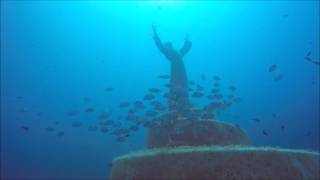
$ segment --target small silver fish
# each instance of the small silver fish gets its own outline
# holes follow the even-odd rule
[[[310,56],[312,52],[310,51],[308,51],[306,55],[306,57],[309,57]]]
[[[145,107],[143,103],[144,102],[139,101],[135,101],[134,104],[135,107],[139,109],[144,109]]]
[[[83,101],[87,103],[91,102],[91,99],[89,97],[85,97],[84,96]]]
[[[305,56],[304,59],[308,61],[312,61],[312,58],[308,56]]]
[[[234,86],[229,86],[229,88],[227,88],[231,91],[234,91],[238,89]]]
[[[126,101],[124,101],[120,103],[119,106],[119,107],[126,108],[124,107],[129,107],[130,106],[130,102]]]
[[[30,128],[27,126],[21,126],[21,130],[25,131],[29,131]]]
[[[148,95],[145,95],[143,99],[146,100],[152,100],[156,97],[155,96],[151,94],[146,94]]]
[[[115,89],[111,87],[107,87],[109,88],[105,88],[105,91],[113,91]]]
[[[215,88],[211,90],[211,93],[216,94],[217,94],[221,91],[219,90],[221,89]]]
[[[274,79],[274,81],[279,81],[283,79],[284,77],[284,75],[282,74],[277,75]]]
[[[94,111],[94,109],[90,107],[88,109],[87,107],[84,111],[87,113],[95,112]]]
[[[83,124],[79,121],[76,121],[72,123],[72,126],[75,127],[81,127],[82,125]]]
[[[168,75],[162,75],[158,76],[160,79],[169,79],[171,77]]]
[[[194,92],[192,95],[192,97],[197,98],[203,97],[204,94],[202,92],[196,91],[198,92]]]
[[[119,137],[115,140],[119,142],[123,142],[127,139],[124,137]]]
[[[189,85],[195,85],[195,82],[193,81],[189,81]]]
[[[320,65],[320,60],[318,61],[312,61],[313,64]]]
[[[104,133],[107,133],[109,131],[107,127],[101,127],[100,131]]]
[[[273,64],[269,67],[268,72],[273,72],[277,69],[277,65],[275,64]]]
[[[96,126],[90,126],[87,128],[89,129],[87,130],[92,132],[97,131],[98,127]]]
[[[152,111],[150,110],[146,112],[145,115],[149,117],[153,117],[157,115],[158,113],[156,111]]]
[[[222,79],[218,76],[216,75],[212,77],[214,78],[213,79],[216,81],[220,81]]]
[[[263,135],[268,136],[269,135],[266,129],[263,129],[262,132]]]
[[[258,123],[262,121],[258,118],[253,118],[252,120]]]
[[[158,104],[154,106],[154,109],[158,111],[163,111],[167,109],[165,105],[159,104]]]
[[[54,128],[50,127],[48,127],[47,126],[46,131],[51,132],[55,131],[54,130]]]
[[[161,90],[157,88],[151,88],[150,87],[149,92],[154,93],[159,93]]]
[[[19,100],[22,100],[23,98],[23,96],[17,96],[18,101]]]
[[[132,125],[132,126],[128,128],[133,131],[138,131],[139,129],[140,128],[136,125]]]
[[[117,129],[112,132],[112,134],[117,135],[122,135],[129,134],[130,130],[129,132],[129,129],[125,128],[120,128],[122,129]]]
[[[59,138],[60,137],[64,136],[65,132],[64,134],[64,131],[61,131],[56,134]]]
[[[74,116],[78,114],[78,112],[74,111],[71,111],[67,112],[67,115],[70,116]]]

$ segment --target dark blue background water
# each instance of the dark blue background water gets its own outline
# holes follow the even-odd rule
[[[156,76],[169,73],[169,63],[155,46],[152,37],[151,24],[155,24],[162,39],[172,41],[175,47],[181,47],[186,33],[194,44],[191,51],[184,59],[189,79],[202,84],[208,92],[212,86],[212,75],[219,75],[222,79],[222,89],[234,84],[237,88],[236,95],[242,98],[242,102],[225,111],[220,112],[218,119],[225,122],[236,123],[244,128],[255,144],[261,146],[279,146],[285,148],[310,149],[319,150],[319,66],[303,59],[310,50],[313,61],[319,61],[319,1],[271,2],[157,2],[151,1],[114,3],[110,2],[1,2],[1,177],[41,179],[54,178],[68,179],[73,178],[106,178],[110,172],[110,163],[114,157],[143,148],[145,141],[145,128],[131,135],[126,143],[118,143],[113,136],[99,132],[88,132],[86,127],[96,122],[97,113],[84,113],[83,109],[90,105],[97,111],[108,110],[113,112],[114,117],[126,115],[117,107],[120,101],[141,99],[150,87],[163,87],[164,82]],[[65,136],[60,138],[44,129],[49,126],[65,132]],[[65,113],[71,110],[77,110],[82,112],[74,117],[68,117]],[[70,125],[75,119],[84,123],[83,127],[75,128]],[[279,66],[275,72],[269,73],[267,68],[274,63]],[[276,83],[273,79],[279,73],[284,74],[284,78]],[[88,104],[83,102],[83,97],[89,97],[93,100]],[[26,132],[20,129],[22,125],[29,126],[30,130]],[[114,92],[105,92],[106,87],[115,87]],[[205,101],[193,99],[200,107]],[[260,132],[265,128],[270,136],[265,136]],[[251,120],[257,117],[261,119],[260,124]],[[205,75],[207,80],[201,80],[201,75]],[[281,131],[281,125],[285,125],[285,130]],[[37,116],[37,112],[42,112],[42,116]],[[55,121],[61,122],[55,126]]]

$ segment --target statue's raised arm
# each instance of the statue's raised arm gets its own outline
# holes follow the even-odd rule
[[[158,49],[163,53],[165,53],[165,48],[161,41],[156,29],[156,28],[153,24],[152,26],[153,31],[154,35],[153,38]]]
[[[185,39],[183,47],[180,49],[180,52],[181,56],[185,56],[185,54],[187,54],[190,50],[192,46],[192,42],[188,39],[188,35]]]

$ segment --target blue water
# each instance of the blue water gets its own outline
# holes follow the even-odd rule
[[[212,87],[214,74],[221,77],[221,87],[224,92],[228,92],[227,86],[232,85],[238,87],[234,94],[242,98],[241,102],[219,113],[216,118],[221,121],[240,125],[247,133],[257,146],[277,146],[286,148],[319,150],[319,65],[307,61],[305,57],[310,50],[312,61],[319,61],[319,1],[247,2],[215,2],[211,1],[191,2],[162,1],[108,2],[81,2],[67,1],[53,2],[1,1],[1,179],[104,179],[110,175],[111,163],[112,159],[120,155],[143,148],[146,140],[145,128],[141,127],[138,132],[130,134],[126,142],[117,142],[114,136],[107,133],[87,131],[87,127],[97,122],[96,118],[99,112],[106,110],[112,112],[112,118],[125,117],[125,111],[118,107],[119,102],[126,100],[131,101],[142,99],[150,87],[163,88],[164,81],[157,76],[170,73],[170,64],[158,50],[153,42],[151,24],[155,25],[161,38],[165,41],[172,40],[174,47],[180,48],[187,33],[194,46],[184,59],[189,79],[201,84],[208,92]],[[193,102],[200,107],[204,105],[205,100],[193,98]],[[82,122],[84,126],[76,128],[71,125],[74,120]],[[268,72],[269,67],[273,64],[277,64],[276,72]],[[274,81],[274,77],[281,73],[285,77],[279,81]],[[70,117],[66,114],[70,111],[79,111],[78,115]],[[83,112],[88,106],[96,110],[92,113]],[[64,137],[56,137],[57,131],[64,131]],[[46,127],[53,127],[56,132],[47,132]],[[109,92],[104,90],[109,87],[113,87],[115,91]],[[83,97],[89,97],[92,102],[84,102]],[[120,120],[124,126],[131,124],[124,120]],[[254,122],[252,118],[259,118],[262,122]],[[268,132],[268,137],[262,133],[264,129]],[[29,130],[20,129],[25,125]],[[207,80],[200,79],[203,74]]]

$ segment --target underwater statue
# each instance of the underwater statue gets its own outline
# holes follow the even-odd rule
[[[162,43],[155,27],[156,26],[152,26],[154,34],[153,38],[157,47],[171,63],[170,89],[170,94],[168,104],[170,110],[182,111],[190,107],[191,105],[188,94],[188,81],[186,72],[185,67],[183,61],[183,57],[188,53],[191,48],[192,44],[188,39],[188,37],[185,38],[184,44],[182,48],[178,50],[173,47],[171,42]]]

